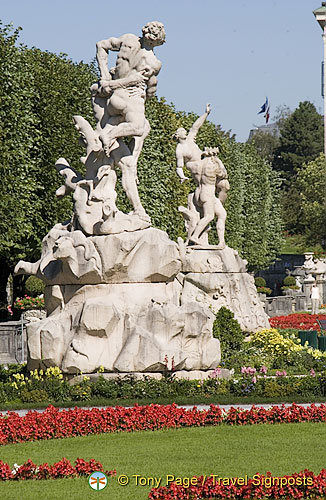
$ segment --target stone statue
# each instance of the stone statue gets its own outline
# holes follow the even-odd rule
[[[145,117],[145,100],[155,95],[157,84],[157,76],[161,68],[161,63],[154,54],[153,49],[165,42],[165,32],[163,24],[158,22],[149,22],[143,27],[142,38],[132,34],[123,35],[119,38],[110,38],[97,43],[97,56],[100,72],[100,80],[91,87],[92,106],[97,123],[95,129],[81,116],[73,116],[76,129],[80,132],[80,142],[86,149],[86,155],[80,159],[86,168],[85,180],[63,158],[58,161],[56,166],[65,179],[65,185],[57,190],[57,196],[61,197],[70,192],[74,191],[75,211],[74,223],[77,229],[81,229],[87,234],[109,234],[129,230],[142,229],[150,225],[150,219],[140,201],[137,185],[137,163],[144,141],[150,130],[149,122]],[[134,210],[130,215],[119,212],[116,206],[116,168],[120,168],[122,173],[122,185]],[[107,60],[109,51],[118,52],[116,66],[108,69]],[[123,137],[133,137],[128,146],[123,140]]]
[[[164,26],[158,22],[150,22],[143,27],[142,37],[130,34],[97,42],[97,57],[101,79],[90,88],[96,123],[95,129],[81,116],[72,117],[86,151],[81,160],[85,167],[85,176],[73,168],[61,157],[54,166],[65,181],[56,191],[57,198],[73,193],[74,211],[71,221],[56,224],[43,239],[41,258],[35,263],[19,261],[15,269],[15,274],[35,274],[46,284],[44,293],[47,318],[27,324],[28,369],[58,366],[67,374],[96,372],[101,366],[112,375],[131,372],[147,374],[165,371],[165,359],[174,360],[177,376],[206,377],[217,367],[221,357],[219,340],[212,336],[214,314],[223,304],[233,310],[242,327],[250,332],[269,325],[258,298],[253,280],[246,272],[246,264],[235,250],[224,246],[225,210],[223,206],[229,187],[226,170],[218,155],[218,148],[207,148],[202,152],[195,143],[196,134],[208,116],[211,107],[194,123],[188,135],[184,129],[177,130],[177,171],[183,183],[184,179],[183,166],[189,169],[196,183],[196,191],[189,196],[188,209],[181,207],[188,226],[188,241],[196,245],[176,244],[165,232],[153,227],[140,201],[137,185],[137,162],[150,127],[145,115],[145,100],[154,96],[161,64],[152,50],[165,42]],[[122,173],[122,185],[134,211],[125,215],[116,205],[117,194],[115,189],[118,167]],[[217,216],[218,248],[197,246],[207,244],[208,224]],[[108,69],[107,60],[110,50],[118,53],[115,67]]]
[[[156,57],[153,52],[154,47],[161,45],[165,42],[165,32],[163,24],[158,22],[150,22],[144,26],[141,39],[131,34],[124,35],[119,38],[110,38],[97,43],[97,59],[101,76],[99,84],[92,85],[92,93],[97,112],[101,117],[98,122],[101,130],[99,136],[105,150],[108,155],[116,139],[121,137],[134,136],[140,137],[142,143],[149,131],[149,124],[145,117],[144,99],[154,96],[157,85],[157,76],[161,68],[161,63]],[[107,55],[109,51],[118,51],[116,66],[109,70],[107,66]],[[103,97],[106,100],[103,108]]]
[[[197,186],[195,192],[190,194],[188,198],[188,205],[187,209],[179,206],[179,210],[183,215],[186,221],[186,225],[188,234],[187,243],[193,243],[199,245],[208,245],[207,233],[210,223],[216,215],[217,219],[216,228],[219,240],[218,249],[223,249],[225,245],[224,235],[225,229],[226,212],[223,206],[226,199],[229,188],[227,172],[222,162],[218,157],[218,148],[206,148],[202,152],[196,143],[196,137],[199,130],[205,121],[210,112],[210,106],[208,103],[205,113],[198,118],[192,126],[188,134],[184,128],[179,128],[176,132],[174,136],[178,143],[176,149],[177,173],[183,183],[187,178],[182,170],[184,166],[189,170]],[[218,197],[215,196],[218,191]]]

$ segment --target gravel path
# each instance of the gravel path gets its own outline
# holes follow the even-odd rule
[[[249,410],[254,405],[250,404],[234,404],[232,405],[219,405],[222,410],[228,411],[231,407],[236,408],[240,408],[245,410]],[[20,416],[24,416],[29,411],[36,411],[40,413],[44,412],[45,409],[32,410],[30,409],[24,409],[20,410],[11,410],[20,415]],[[255,404],[256,407],[261,407],[267,409],[273,406],[281,406],[281,403],[274,403],[270,404]],[[211,406],[207,405],[200,404],[196,406],[198,410],[207,410]],[[192,409],[194,405],[177,405],[180,407],[187,409]],[[304,407],[308,407],[311,403],[300,403],[299,405]],[[0,413],[2,416],[6,415],[9,411],[0,411]],[[288,407],[292,405],[292,403],[284,403],[285,407]],[[319,406],[324,403],[313,403],[317,406]],[[103,409],[107,407],[102,406],[95,408]],[[80,407],[83,409],[89,409],[92,407],[88,407]],[[70,408],[60,408],[67,410]]]

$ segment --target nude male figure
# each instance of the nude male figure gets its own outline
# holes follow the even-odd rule
[[[158,22],[150,22],[145,25],[140,38],[132,34],[127,34],[117,38],[112,37],[97,43],[97,59],[101,75],[99,84],[93,85],[91,89],[93,96],[95,114],[99,121],[99,137],[108,155],[116,139],[129,136],[139,137],[142,140],[135,143],[136,153],[139,157],[144,139],[149,132],[150,128],[149,124],[145,117],[145,100],[155,95],[157,84],[157,76],[161,68],[161,63],[156,57],[153,51],[154,47],[161,45],[165,42],[165,32],[163,24]],[[109,70],[107,65],[108,51],[118,52],[116,66]]]
[[[188,240],[196,244],[202,244],[201,239],[210,222],[217,216],[217,221],[216,228],[219,239],[219,248],[225,248],[225,243],[224,236],[225,228],[226,212],[223,206],[229,187],[226,170],[222,162],[217,156],[217,148],[210,149],[206,148],[204,152],[200,150],[195,141],[198,131],[205,121],[210,112],[210,105],[207,105],[205,113],[198,118],[193,125],[187,135],[186,130],[181,128],[176,131],[175,137],[178,142],[176,149],[177,169],[175,170],[183,183],[186,179],[183,170],[184,165],[189,169],[197,186],[195,192],[189,195],[188,202],[188,210],[182,208],[180,209],[188,220]],[[219,198],[215,196],[216,191],[219,191]]]

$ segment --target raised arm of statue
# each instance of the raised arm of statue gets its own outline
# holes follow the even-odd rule
[[[211,104],[207,104],[206,107],[205,113],[198,118],[194,123],[191,128],[188,134],[188,138],[194,140],[199,130],[204,123],[208,116],[211,110],[210,105]]]
[[[101,79],[106,80],[111,80],[112,76],[109,70],[108,65],[108,53],[111,49],[111,51],[119,51],[122,43],[122,39],[118,38],[111,37],[111,38],[97,42],[96,47],[96,56],[101,75]]]

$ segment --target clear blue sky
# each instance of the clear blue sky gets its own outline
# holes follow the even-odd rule
[[[72,0],[0,0],[1,9],[0,18],[4,24],[12,23],[23,28],[20,39],[26,45],[57,53],[64,52],[75,61],[91,62],[95,55],[95,45],[98,40],[130,32],[140,35],[142,26],[150,20],[158,20],[164,23],[167,35],[166,45],[156,48],[156,54],[163,64],[159,77],[158,96],[163,96],[179,110],[203,112],[206,102],[212,103],[211,120],[236,134],[238,141],[245,141],[253,124],[260,125],[264,123],[263,115],[256,115],[268,94],[271,105],[271,117],[278,105],[286,104],[293,110],[300,101],[309,100],[322,112],[320,69],[323,54],[322,31],[311,12],[322,4],[320,0],[107,0],[100,1]],[[111,54],[110,65],[114,64],[116,54]]]

